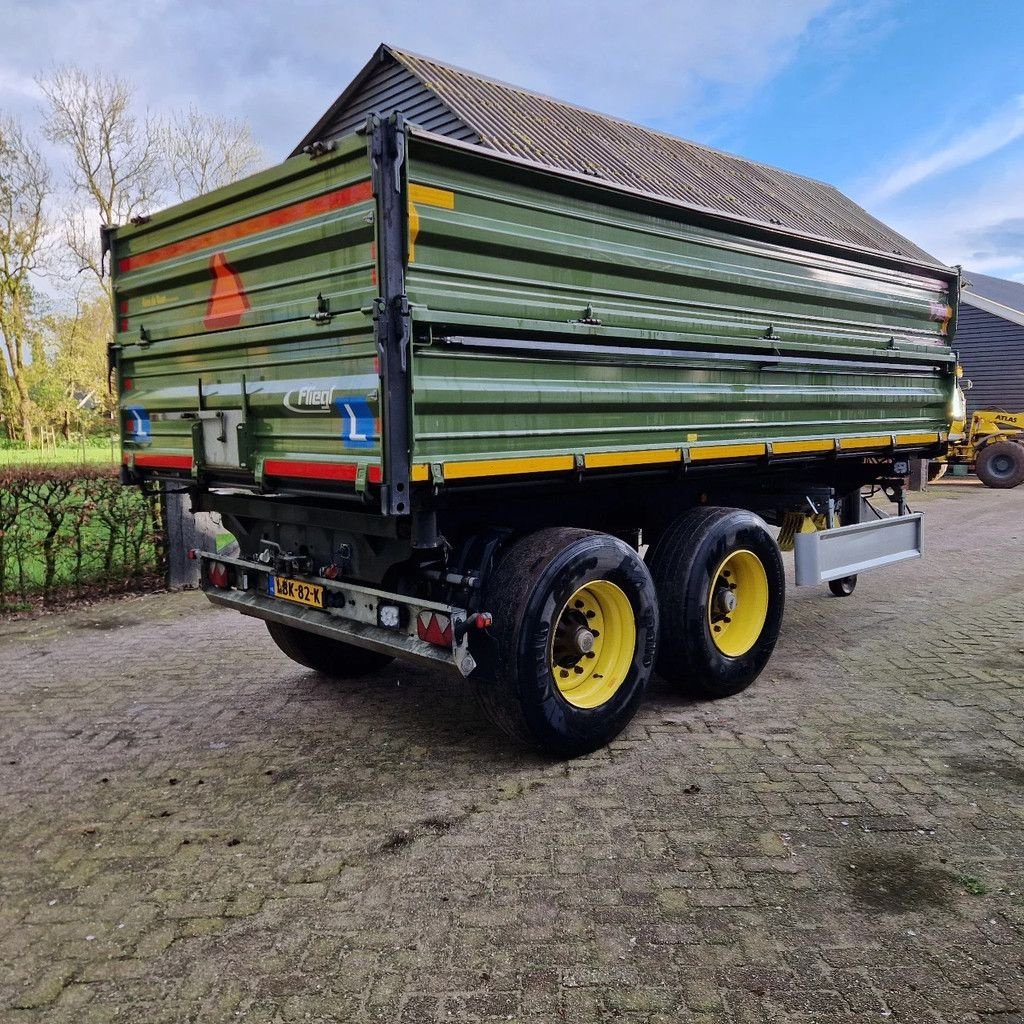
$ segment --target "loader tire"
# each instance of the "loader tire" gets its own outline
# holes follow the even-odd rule
[[[659,598],[661,622],[657,668],[660,675],[687,695],[716,699],[740,693],[756,679],[769,660],[779,635],[785,600],[785,576],[779,547],[762,520],[751,512],[728,508],[702,507],[681,514],[660,537],[647,557]]]
[[[1013,441],[998,441],[985,447],[976,458],[976,476],[989,488],[1005,489],[1013,488],[1024,482],[1024,445]]]
[[[275,622],[265,621],[271,637],[282,652],[293,661],[326,676],[337,679],[352,679],[361,677],[382,669],[395,660],[391,656]]]
[[[509,736],[556,758],[571,758],[598,749],[619,734],[637,712],[653,670],[658,628],[657,600],[650,574],[637,553],[623,541],[605,534],[571,528],[547,528],[520,539],[507,550],[491,572],[484,591],[483,606],[494,616],[489,638],[491,648],[474,683],[478,700],[488,718]]]

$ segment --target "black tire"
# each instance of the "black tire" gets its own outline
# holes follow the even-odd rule
[[[489,649],[475,683],[478,700],[489,719],[511,737],[556,757],[571,758],[598,749],[619,734],[637,712],[653,670],[658,630],[657,600],[650,575],[640,556],[623,541],[605,534],[570,528],[548,528],[521,539],[504,552],[486,584],[482,606],[493,614]],[[625,617],[621,630],[602,624],[607,636],[600,641],[605,651],[557,657],[567,628],[584,631],[589,620],[581,618],[582,625],[573,625],[579,594],[592,594],[591,587],[611,600]],[[603,667],[613,655],[617,659],[606,677],[598,675],[588,659]],[[578,672],[592,689],[573,691]],[[615,688],[604,698],[603,687]],[[585,704],[584,696],[601,703]]]
[[[837,597],[847,597],[852,595],[856,587],[858,577],[855,575],[829,581],[828,586],[832,594]]]
[[[355,679],[383,669],[395,659],[391,656],[275,622],[265,621],[271,637],[282,652],[293,661],[317,672],[336,679]]]
[[[785,575],[779,547],[761,518],[747,511],[703,506],[679,516],[660,537],[647,558],[659,599],[661,625],[657,668],[660,675],[689,695],[715,699],[735,695],[750,685],[765,667],[777,641],[785,604]],[[752,554],[763,570],[765,592],[758,590],[764,601],[763,626],[756,614],[749,628],[754,639],[747,649],[727,655],[713,636],[713,617],[728,624],[731,619],[714,610],[714,596],[719,590],[727,559],[736,554],[745,559],[745,553]]]
[[[991,488],[1006,489],[1013,488],[1024,482],[1024,445],[1013,441],[999,441],[986,446],[977,457],[975,473],[982,483]]]

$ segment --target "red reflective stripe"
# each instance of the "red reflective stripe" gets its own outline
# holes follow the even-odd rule
[[[283,460],[265,460],[264,471],[266,475],[313,479],[336,480],[354,482],[357,477],[359,466],[353,463],[332,463]],[[372,464],[367,467],[367,481],[376,484],[381,482],[382,476],[381,466]]]
[[[353,463],[331,463],[284,460],[265,460],[264,471],[267,475],[314,479],[335,480],[355,482],[359,466]],[[148,454],[140,453],[135,455],[134,461],[136,466],[151,467],[192,469],[192,456]],[[370,483],[381,483],[381,469],[379,465],[369,465],[367,475]],[[123,453],[123,462],[128,463],[130,459],[130,453]]]
[[[139,453],[135,455],[134,462],[136,466],[159,468],[169,468],[192,469],[192,457],[183,455],[167,455]],[[125,453],[122,458],[125,463],[129,462],[129,453]]]
[[[334,480],[354,482],[357,478],[358,466],[353,463],[331,463],[284,460],[265,460],[264,471],[266,475],[313,479]],[[371,472],[376,467],[369,467]]]
[[[190,254],[208,248],[222,245],[252,235],[310,218],[355,204],[371,198],[373,194],[371,182],[367,180],[306,200],[177,242],[169,244],[119,260],[118,267],[121,272],[141,269],[163,261]]]

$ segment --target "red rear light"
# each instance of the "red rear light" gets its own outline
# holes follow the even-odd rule
[[[452,627],[450,617],[442,614],[423,610],[417,617],[417,634],[420,639],[435,646],[450,648],[452,641]]]
[[[122,391],[128,391],[132,390],[133,386],[133,382],[132,378],[126,377],[122,381]]]
[[[221,588],[228,588],[230,584],[228,567],[224,563],[216,562],[211,562],[207,571],[207,577],[211,585]]]

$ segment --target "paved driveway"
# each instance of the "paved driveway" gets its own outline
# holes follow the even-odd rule
[[[924,495],[929,549],[925,560],[862,580],[852,599],[792,589],[782,639],[770,668],[749,693],[717,704],[687,704],[658,682],[630,730],[609,749],[568,764],[549,764],[512,747],[486,724],[460,681],[404,665],[357,684],[332,685],[285,660],[256,622],[215,610],[194,594],[106,603],[63,617],[0,625],[0,1018],[15,1022],[170,1021],[814,1021],[1024,1021],[1024,488],[1004,494],[953,481]]]

